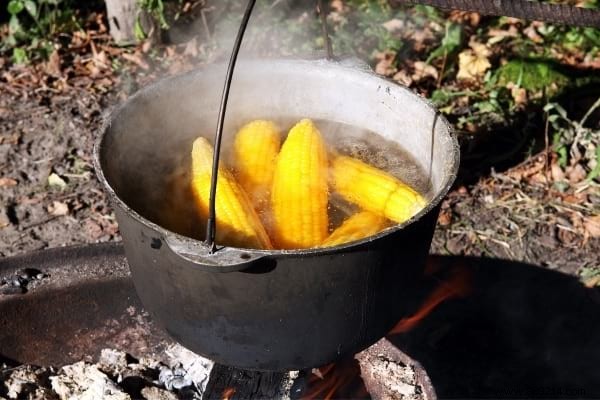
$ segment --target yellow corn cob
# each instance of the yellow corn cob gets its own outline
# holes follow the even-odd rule
[[[279,130],[273,122],[264,120],[255,120],[242,127],[237,134],[234,143],[234,170],[239,182],[251,198],[257,210],[266,210],[271,188],[275,161],[281,146],[281,139]]]
[[[223,167],[219,165],[216,198],[216,213],[217,235],[215,240],[219,243],[238,247],[266,249],[272,248],[269,238],[254,209],[247,195],[230,172]],[[204,138],[200,137],[193,143],[192,158],[192,189],[197,207],[204,217],[208,216],[212,167],[213,149],[210,143]]]
[[[384,218],[368,211],[364,211],[357,213],[344,221],[343,224],[333,231],[330,235],[321,245],[323,247],[333,246],[361,239],[375,234],[382,230],[387,224],[387,220]]]
[[[290,131],[277,159],[273,182],[271,197],[274,220],[274,240],[277,246],[284,249],[301,248],[307,248],[317,246],[327,237],[328,229],[328,214],[327,210],[328,196],[327,173],[327,155],[324,142],[319,131],[311,120],[305,119],[295,125]]]
[[[347,200],[358,205],[365,210],[378,214],[398,223],[402,223],[410,218],[424,207],[426,203],[422,196],[414,190],[393,176],[385,172],[355,158],[344,156],[336,156],[332,163],[332,177],[335,190]]]

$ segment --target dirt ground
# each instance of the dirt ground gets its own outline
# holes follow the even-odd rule
[[[15,90],[2,82],[0,96],[0,256],[4,257],[46,248],[86,243],[120,240],[114,216],[93,171],[92,156],[94,137],[107,113],[124,98],[113,91],[103,93],[83,87],[72,87],[60,93]],[[432,246],[432,253],[494,257],[522,261],[576,275],[599,265],[600,239],[591,237],[582,227],[590,210],[582,210],[580,198],[575,203],[548,195],[544,186],[517,179],[542,161],[534,158],[530,162],[504,174],[493,174],[472,185],[455,188],[444,203]],[[592,209],[600,204],[599,196],[592,195],[586,198]]]
[[[118,231],[105,197],[93,172],[92,159],[93,138],[100,126],[104,114],[114,102],[110,96],[98,95],[86,90],[73,88],[66,93],[25,98],[22,92],[13,94],[4,86],[0,93],[0,256],[8,256],[45,248],[118,239]]]

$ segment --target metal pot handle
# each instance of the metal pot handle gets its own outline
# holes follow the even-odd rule
[[[263,253],[226,247],[219,248],[216,252],[211,252],[210,247],[203,242],[193,240],[174,236],[166,236],[163,240],[166,245],[166,253],[167,257],[171,262],[179,264],[183,263],[192,268],[196,268],[210,272],[237,272],[245,270],[255,265],[260,260],[267,256]]]

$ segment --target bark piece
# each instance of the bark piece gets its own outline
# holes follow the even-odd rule
[[[150,15],[139,8],[138,0],[105,0],[109,25],[110,33],[117,44],[126,45],[136,43],[138,39],[135,34],[135,26],[138,19],[145,33],[149,36],[154,36],[154,24]]]

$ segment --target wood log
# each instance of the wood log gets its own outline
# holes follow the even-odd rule
[[[148,13],[140,8],[137,0],[105,0],[109,24],[110,34],[118,45],[128,45],[136,43],[138,40],[135,33],[135,26],[138,19],[147,37],[156,38],[156,27],[152,18]]]
[[[211,372],[209,381],[203,396],[203,400],[214,399],[226,399],[230,400],[243,399],[290,399],[293,385],[298,373],[296,372],[283,373],[277,372],[264,372],[243,370],[218,364],[215,364]]]

